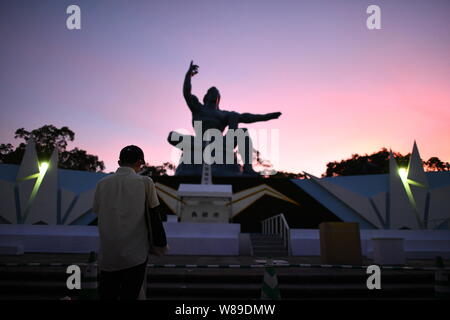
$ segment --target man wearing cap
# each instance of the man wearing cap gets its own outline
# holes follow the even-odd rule
[[[93,211],[98,214],[98,223],[100,243],[98,262],[100,271],[99,282],[99,289],[100,299],[113,299],[134,300],[138,297],[145,275],[147,260],[150,248],[146,219],[146,205],[150,208],[150,219],[153,232],[153,253],[160,255],[165,254],[167,247],[166,237],[159,213],[157,208],[159,204],[154,183],[151,178],[137,174],[145,163],[143,151],[138,146],[131,145],[120,150],[119,167],[115,173],[107,176],[99,181],[96,188]]]

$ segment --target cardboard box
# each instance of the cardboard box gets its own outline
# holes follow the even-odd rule
[[[324,222],[319,225],[320,231],[321,260],[323,264],[337,264],[358,265],[362,265],[362,254],[359,224],[357,223],[333,222]]]

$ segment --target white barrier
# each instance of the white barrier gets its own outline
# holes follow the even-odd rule
[[[98,250],[98,230],[96,226],[72,226],[58,225],[54,226],[40,225],[20,225],[0,224],[0,247],[23,247],[23,252],[85,253]],[[168,255],[239,255],[239,246],[240,224],[205,223],[164,223],[171,249]],[[450,258],[450,231],[446,230],[366,230],[360,230],[362,250],[362,254],[372,259],[373,253],[372,238],[404,238],[405,259],[424,258],[433,258],[440,255],[444,258]],[[299,256],[320,256],[320,238],[318,229],[291,229],[291,241],[292,255]]]
[[[24,252],[74,253],[87,253],[91,251],[98,251],[99,244],[98,233],[98,229],[96,226],[36,225],[22,225],[0,224],[0,246],[23,246]],[[239,255],[239,246],[240,224],[210,223],[164,223],[168,241],[170,248],[169,255]]]
[[[373,249],[372,238],[404,238],[404,250],[406,259],[410,259],[433,258],[440,255],[445,258],[450,258],[450,230],[372,230],[362,229],[360,232],[361,238],[362,254],[367,257],[373,258]],[[318,229],[291,229],[291,241],[292,255],[297,256],[320,256],[320,237]]]
[[[402,238],[372,238],[373,256],[374,264],[379,265],[401,265],[405,264],[404,239]]]

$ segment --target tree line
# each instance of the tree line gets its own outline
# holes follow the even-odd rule
[[[14,138],[22,140],[16,148],[11,143],[4,143],[0,144],[0,163],[15,164],[20,164],[24,155],[26,146],[30,139],[34,140],[39,161],[48,161],[54,149],[58,149],[58,167],[64,169],[80,170],[84,171],[99,172],[103,171],[105,168],[104,162],[100,160],[97,155],[90,154],[83,149],[75,148],[68,150],[67,146],[69,142],[74,141],[75,133],[66,126],[59,128],[52,125],[45,125],[37,129],[30,131],[20,128],[16,130]],[[328,162],[326,165],[326,170],[322,177],[374,174],[383,174],[389,172],[389,151],[385,148],[368,155],[353,154],[350,158],[344,160]],[[175,172],[176,166],[170,162],[166,162],[161,165],[153,166],[146,164],[143,169],[145,175],[154,176],[158,176],[167,175],[171,172]],[[425,171],[450,171],[450,163],[442,161],[437,157],[430,157],[427,161],[423,161]],[[303,173],[296,173],[284,171],[279,171],[270,177],[277,178],[286,178],[301,179],[306,177]],[[398,165],[401,167],[407,167],[411,153],[404,155],[398,152],[393,152]],[[264,168],[271,168],[270,162],[261,158],[260,153],[256,150],[255,157],[256,163]]]

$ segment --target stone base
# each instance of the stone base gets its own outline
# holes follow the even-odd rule
[[[0,245],[0,255],[23,255],[24,253],[24,249],[23,245]]]
[[[211,167],[212,173],[212,177],[232,177],[237,176],[235,177],[245,176],[241,166],[237,164],[231,164],[233,165],[225,164],[212,164]],[[202,176],[202,164],[182,164],[184,163],[178,165],[175,174],[177,176]]]

